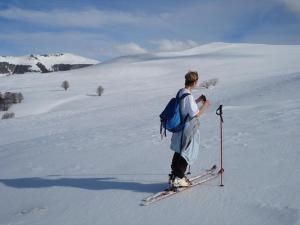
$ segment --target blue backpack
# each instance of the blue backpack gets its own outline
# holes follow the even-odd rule
[[[166,130],[167,130],[173,133],[183,130],[184,126],[185,123],[188,117],[188,115],[184,118],[182,118],[181,113],[181,109],[180,104],[182,99],[191,94],[187,93],[183,94],[179,99],[179,96],[180,90],[179,90],[176,96],[176,98],[172,98],[167,105],[163,111],[160,115],[161,124],[160,129],[160,134],[166,136]]]

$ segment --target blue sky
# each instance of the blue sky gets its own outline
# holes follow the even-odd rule
[[[211,42],[263,43],[272,44],[300,44],[300,0],[180,0],[90,0],[53,0],[49,1],[33,0],[0,0],[0,55],[19,55],[60,52],[68,52],[101,60],[107,60],[121,55],[161,51],[170,51],[184,49]]]

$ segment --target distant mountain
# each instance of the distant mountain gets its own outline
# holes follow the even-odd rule
[[[45,73],[57,71],[63,71],[80,68],[92,65],[99,63],[99,61],[82,57],[68,53],[58,53],[54,54],[29,55],[19,57],[5,56],[0,56],[0,74],[6,75],[19,74],[23,74],[29,72],[36,72]]]

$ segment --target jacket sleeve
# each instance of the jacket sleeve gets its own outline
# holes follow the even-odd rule
[[[188,113],[190,117],[194,117],[198,112],[199,110],[197,105],[195,101],[193,96],[191,95],[189,95],[186,100],[186,105],[187,109],[186,107]]]

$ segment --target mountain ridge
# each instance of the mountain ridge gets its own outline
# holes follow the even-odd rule
[[[63,71],[80,68],[96,64],[101,62],[96,60],[83,57],[69,53],[51,53],[47,54],[33,54],[21,56],[13,57],[15,56],[0,56],[0,74],[4,75],[23,74],[29,72],[36,72],[45,73],[57,71]]]

